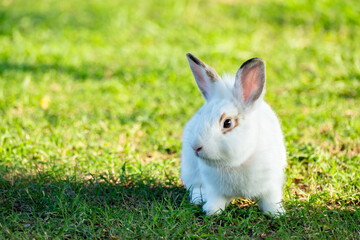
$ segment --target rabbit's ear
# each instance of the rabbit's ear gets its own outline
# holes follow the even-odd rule
[[[201,92],[205,99],[205,100],[209,100],[212,96],[215,90],[214,87],[215,89],[214,83],[220,79],[219,75],[216,72],[216,71],[194,56],[190,53],[187,53],[186,55],[188,59],[189,64],[194,76],[198,86]]]
[[[262,96],[265,91],[265,83],[266,79],[265,66],[265,61],[260,58],[253,58],[243,63],[237,72],[235,78],[234,93],[237,98],[244,103],[245,107],[251,106],[254,102]]]

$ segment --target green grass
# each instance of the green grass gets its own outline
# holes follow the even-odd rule
[[[112,239],[135,238],[264,238],[338,238],[359,239],[360,233],[360,114],[359,108],[360,88],[360,6],[357,1],[242,1],[231,0],[193,1],[99,1],[52,1],[0,0],[0,239],[108,238]],[[194,81],[185,56],[190,51],[221,72],[235,73],[243,61],[256,56],[267,60],[267,100],[281,119],[288,152],[287,180],[284,189],[284,200],[287,214],[279,219],[270,219],[259,211],[255,203],[242,199],[235,201],[220,216],[206,217],[198,206],[191,205],[179,178],[182,130],[185,123],[202,104],[203,100]]]

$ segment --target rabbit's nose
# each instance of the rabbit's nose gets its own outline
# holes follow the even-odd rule
[[[202,150],[202,146],[194,146],[193,149],[194,150],[196,155],[198,156],[199,152]]]

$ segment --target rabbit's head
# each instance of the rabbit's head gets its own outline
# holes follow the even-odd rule
[[[253,58],[243,63],[233,79],[229,75],[220,78],[216,71],[188,52],[187,56],[189,63],[191,69],[201,92],[206,101],[202,107],[197,113],[194,119],[193,129],[190,129],[192,137],[191,142],[192,147],[195,154],[211,166],[231,167],[238,166],[248,159],[256,147],[258,139],[260,138],[258,126],[259,119],[256,116],[265,91],[265,62],[259,58]]]

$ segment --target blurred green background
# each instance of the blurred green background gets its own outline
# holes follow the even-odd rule
[[[153,224],[152,231],[120,231],[122,224],[136,228],[153,222],[140,223],[129,219],[142,216],[144,206],[164,206],[149,197],[143,205],[127,208],[121,200],[125,195],[118,194],[116,186],[139,185],[149,196],[153,191],[152,186],[171,186],[181,196],[185,196],[179,177],[182,126],[203,103],[184,54],[191,52],[216,69],[218,73],[228,72],[234,74],[244,61],[253,57],[261,57],[267,61],[267,89],[266,100],[278,114],[283,128],[288,154],[287,180],[284,199],[289,210],[289,229],[296,225],[294,201],[322,206],[326,209],[336,209],[343,206],[352,211],[358,208],[360,201],[359,153],[360,137],[359,105],[360,89],[360,4],[356,1],[263,1],[257,0],[167,1],[163,0],[145,1],[136,0],[128,1],[95,0],[53,1],[0,0],[0,212],[2,216],[2,237],[85,237],[138,236],[159,237],[202,236],[205,225],[214,235],[223,236],[219,229],[204,220],[178,228],[174,235],[168,235]],[[96,188],[99,182],[110,182],[112,178],[118,185],[106,184],[111,194],[101,200],[106,207],[117,199],[116,206],[131,211],[137,209],[140,214],[120,213],[115,217],[128,220],[117,224],[104,217],[93,221],[110,222],[104,227],[109,235],[95,234],[97,227],[87,228],[82,225],[83,217],[76,215],[78,210],[94,217],[91,212],[99,209],[89,201],[83,187],[85,183]],[[266,229],[260,228],[243,231],[250,236],[281,237],[277,227]],[[60,213],[61,207],[74,204],[74,197],[66,191],[71,188],[84,208],[71,210],[66,217]],[[174,203],[177,212],[192,220],[192,214],[184,209],[201,211],[193,206]],[[337,227],[344,220],[340,217],[337,222],[326,223],[327,229],[322,229],[324,234],[330,234],[331,224]],[[311,226],[308,232],[297,229],[308,237],[320,230]],[[67,219],[79,224],[78,232],[66,225]],[[160,187],[160,198],[174,200],[166,197],[167,188]],[[50,213],[58,217],[45,220],[38,215]],[[129,195],[130,200],[146,194],[140,191]],[[356,224],[350,229],[344,226],[344,230],[356,235]],[[244,209],[233,208],[236,217]],[[24,211],[33,213],[32,217],[23,217]],[[173,222],[176,217],[170,215],[166,222]],[[269,220],[262,216],[260,224]],[[85,231],[90,235],[75,235]],[[44,191],[44,184],[51,189]],[[24,224],[31,225],[24,229]]]

